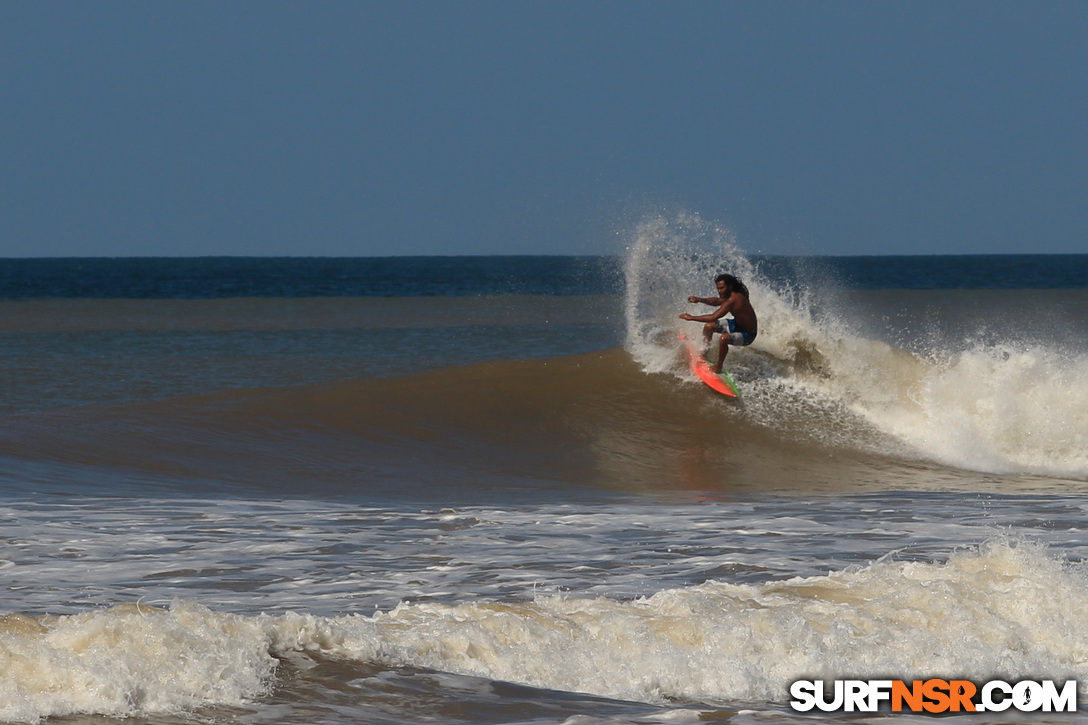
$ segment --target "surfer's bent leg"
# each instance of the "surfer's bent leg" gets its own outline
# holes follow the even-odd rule
[[[720,331],[717,321],[714,322],[705,323],[703,331],[704,333],[704,341],[707,347],[711,344],[713,334]]]
[[[721,333],[719,343],[718,356],[716,361],[712,368],[715,373],[721,373],[722,371],[724,361],[729,349],[730,335],[727,333]]]
[[[730,344],[737,346],[746,346],[751,344],[755,337],[746,332],[740,332],[735,330],[735,324],[732,319],[721,321],[724,323],[717,326],[720,334],[718,357],[715,364],[712,367],[715,373],[720,373],[726,356],[728,353]]]

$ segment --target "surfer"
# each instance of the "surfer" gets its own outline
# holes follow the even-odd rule
[[[714,333],[720,333],[718,356],[712,368],[716,373],[720,373],[730,345],[743,346],[750,345],[756,337],[758,329],[756,314],[750,302],[748,288],[739,280],[731,274],[722,274],[715,278],[715,284],[719,296],[711,298],[688,297],[687,302],[694,304],[698,303],[718,307],[714,312],[703,315],[679,314],[680,319],[705,323],[703,328],[705,344],[709,347]],[[730,319],[725,319],[727,314],[733,315]]]

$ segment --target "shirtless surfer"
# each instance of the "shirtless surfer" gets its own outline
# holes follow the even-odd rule
[[[703,315],[679,314],[680,319],[705,323],[703,330],[705,343],[709,347],[714,333],[720,333],[719,347],[717,360],[712,369],[719,374],[730,345],[743,346],[750,345],[756,337],[758,329],[756,314],[749,300],[749,292],[745,285],[732,275],[722,274],[715,278],[715,283],[719,296],[714,298],[702,298],[691,296],[687,298],[689,303],[699,303],[718,307],[714,312]],[[732,314],[731,320],[724,317],[728,314]]]

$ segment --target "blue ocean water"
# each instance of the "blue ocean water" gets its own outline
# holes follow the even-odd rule
[[[391,297],[517,294],[578,295],[621,294],[624,290],[623,257],[490,256],[486,257],[277,258],[258,257],[0,259],[0,299],[119,298],[178,298],[189,299],[235,297],[386,296]],[[974,255],[916,256],[794,257],[750,255],[750,261],[769,282],[819,281],[848,289],[1044,289],[1083,288],[1088,282],[1088,255]]]

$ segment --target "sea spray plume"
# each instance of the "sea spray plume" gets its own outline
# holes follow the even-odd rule
[[[843,326],[833,314],[817,319],[813,314],[809,291],[792,280],[770,280],[738,246],[734,233],[691,212],[681,212],[672,216],[654,215],[644,220],[634,231],[625,262],[626,293],[625,310],[627,327],[625,349],[645,372],[671,374],[685,381],[692,378],[678,354],[677,334],[684,330],[697,336],[701,331],[677,320],[677,314],[687,308],[686,298],[703,290],[712,295],[714,278],[725,271],[744,281],[760,319],[760,336],[754,347],[739,349],[729,365],[741,386],[751,421],[794,437],[857,448],[869,429],[857,416],[845,411],[842,399],[819,378],[828,376],[827,359],[831,353],[830,343],[846,337]]]
[[[678,331],[692,329],[675,318],[687,308],[686,297],[704,291],[707,296],[715,293],[713,280],[721,273],[729,273],[740,279],[748,289],[761,321],[758,349],[785,363],[798,362],[811,368],[822,354],[819,348],[823,340],[841,336],[843,327],[834,316],[815,319],[809,290],[790,279],[769,279],[749,256],[739,248],[734,233],[691,212],[681,212],[674,216],[655,215],[645,220],[635,229],[625,260],[626,301],[626,349],[647,372],[677,372],[675,339]],[[752,356],[744,356],[745,363],[753,363]]]
[[[734,235],[728,230],[704,221],[699,215],[681,211],[674,216],[656,215],[646,219],[636,227],[631,243],[628,247],[624,266],[626,286],[625,310],[627,329],[626,348],[647,372],[666,372],[674,369],[674,343],[677,330],[676,315],[682,308],[686,297],[703,288],[712,293],[714,276],[726,270],[746,281],[753,276],[754,269],[746,256],[737,248]]]

